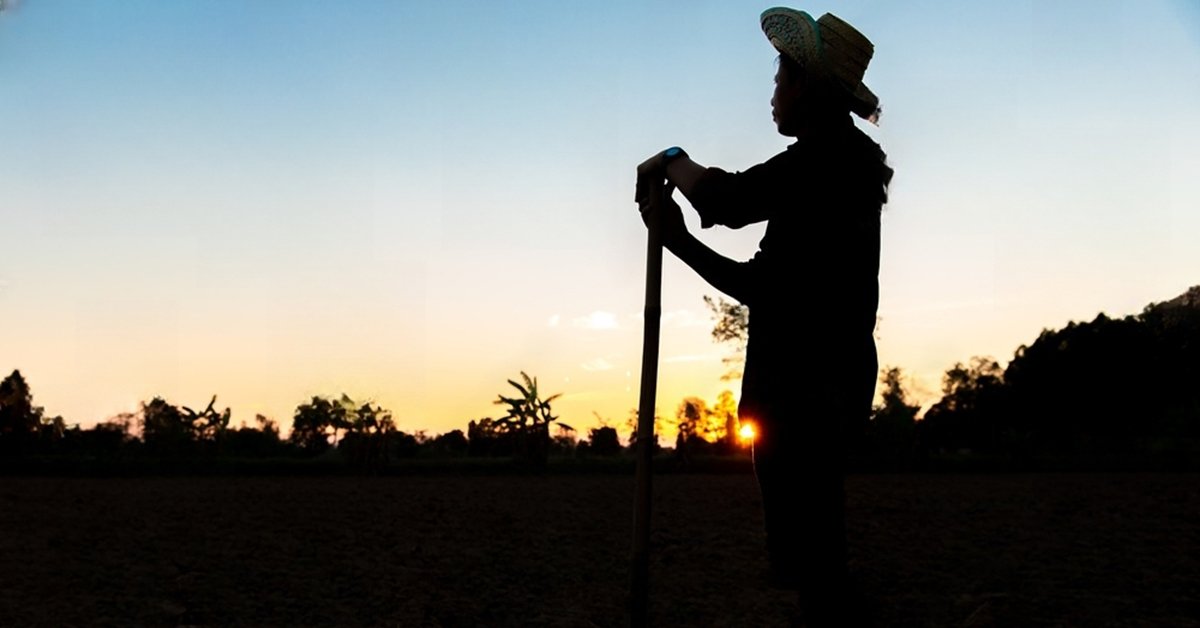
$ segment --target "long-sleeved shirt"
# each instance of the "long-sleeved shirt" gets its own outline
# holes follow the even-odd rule
[[[738,173],[709,167],[689,198],[705,227],[718,224],[734,228],[766,220],[767,230],[753,259],[745,262],[712,258],[701,273],[717,288],[749,306],[748,345],[743,379],[742,414],[754,416],[766,405],[801,401],[795,397],[800,389],[860,396],[873,394],[877,366],[874,339],[879,290],[880,213],[891,173],[878,146],[849,122],[805,138],[769,160]]]

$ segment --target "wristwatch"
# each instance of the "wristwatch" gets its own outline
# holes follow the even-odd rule
[[[665,166],[675,159],[682,157],[686,157],[687,153],[679,146],[673,146],[666,149],[663,154],[663,165]]]

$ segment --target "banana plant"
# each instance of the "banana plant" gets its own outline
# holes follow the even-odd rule
[[[560,397],[562,393],[552,395],[544,399],[540,398],[536,379],[521,371],[522,384],[510,379],[506,381],[519,392],[519,396],[507,397],[500,394],[494,404],[507,406],[507,414],[493,422],[502,430],[512,435],[517,445],[517,455],[537,467],[544,466],[548,455],[549,443],[549,425],[559,418],[552,413],[551,403]],[[574,429],[564,424],[558,423],[563,428]]]

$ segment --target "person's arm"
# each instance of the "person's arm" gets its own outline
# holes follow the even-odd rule
[[[753,261],[739,262],[723,256],[713,250],[697,239],[685,229],[681,235],[667,244],[666,248],[715,288],[742,303],[748,305],[754,301],[757,279]]]
[[[705,174],[707,168],[692,160],[689,156],[685,155],[668,162],[665,171],[667,180],[683,193],[685,197],[691,199],[697,184]]]
[[[785,151],[767,161],[738,172],[730,172],[714,167],[705,168],[698,173],[694,171],[682,173],[693,178],[691,192],[685,195],[701,219],[702,228],[707,228],[717,224],[736,229],[750,224],[769,220],[779,209],[794,206],[795,196],[804,188],[796,178],[797,170],[791,160],[795,157]]]
[[[639,203],[648,198],[651,182],[660,182],[664,179],[681,191],[701,217],[702,227],[707,228],[715,224],[736,228],[769,219],[776,209],[787,204],[786,196],[799,192],[795,164],[790,162],[796,157],[787,151],[765,162],[740,172],[728,172],[719,168],[702,166],[686,154],[668,158],[665,150],[649,158],[638,167],[638,191],[635,196]]]
[[[747,305],[752,301],[756,292],[757,276],[755,261],[741,262],[722,256],[697,239],[687,230],[680,207],[671,197],[670,187],[656,198],[639,203],[644,222],[648,225],[651,220],[659,219],[663,245],[716,289]]]

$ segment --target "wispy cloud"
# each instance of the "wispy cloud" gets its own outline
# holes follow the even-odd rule
[[[587,329],[600,330],[616,329],[619,327],[616,315],[610,312],[602,311],[595,311],[585,316],[575,318],[573,322],[575,326]]]
[[[583,369],[590,372],[605,371],[613,369],[613,365],[603,358],[595,358],[580,365]]]

